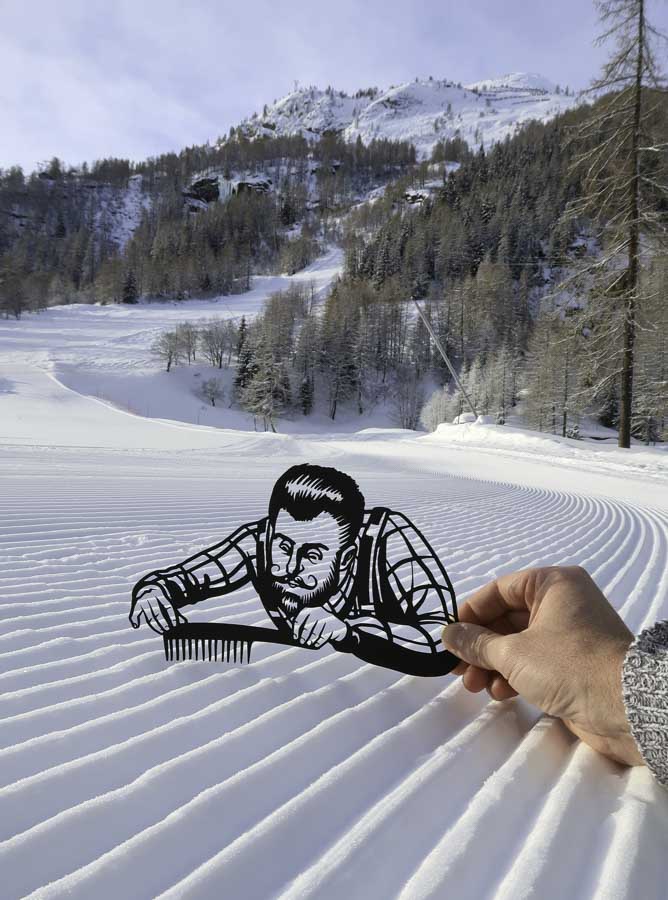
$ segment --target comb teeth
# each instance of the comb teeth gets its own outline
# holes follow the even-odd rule
[[[230,662],[242,664],[250,662],[250,655],[253,641],[235,640],[226,640],[207,638],[180,638],[164,635],[164,641],[165,657],[167,661],[178,661],[189,660]]]

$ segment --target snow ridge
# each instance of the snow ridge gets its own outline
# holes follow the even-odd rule
[[[587,883],[624,884],[626,896],[661,897],[661,880],[644,879],[647,859],[661,859],[661,839],[668,817],[648,773],[623,771],[578,743],[558,724],[521,703],[498,705],[468,694],[453,679],[417,679],[369,666],[341,653],[260,647],[252,666],[165,665],[159,638],[127,626],[128,592],[136,576],[217,539],[243,521],[263,514],[274,476],[293,460],[253,457],[253,480],[247,479],[249,455],[217,455],[135,456],[133,468],[109,474],[115,458],[106,450],[102,456],[78,458],[78,474],[65,481],[48,475],[38,458],[2,481],[5,515],[0,526],[2,635],[0,639],[0,861],[6,898],[214,897],[221,883],[238,896],[339,898],[440,897],[456,886],[463,897],[524,896],[531,889],[550,900],[574,894]],[[658,616],[668,578],[668,516],[602,498],[460,478],[387,461],[381,473],[376,461],[339,453],[338,462],[355,475],[371,503],[381,498],[418,520],[446,563],[462,597],[499,572],[542,562],[585,564],[634,629]],[[259,624],[265,617],[251,588],[209,603],[204,618]],[[484,859],[475,851],[481,840],[491,849]],[[638,815],[638,796],[653,814]]]

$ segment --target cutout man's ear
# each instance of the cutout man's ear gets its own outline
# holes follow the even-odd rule
[[[342,551],[340,561],[340,568],[343,569],[347,567],[350,563],[356,552],[356,548],[354,544],[352,544]]]

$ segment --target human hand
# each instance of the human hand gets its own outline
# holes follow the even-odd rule
[[[142,614],[149,627],[157,633],[161,634],[178,624],[187,622],[186,618],[175,608],[172,602],[158,584],[140,587],[133,595],[129,619],[134,628],[140,628]]]
[[[292,623],[293,638],[302,646],[316,649],[331,641],[335,642],[346,637],[348,630],[347,623],[339,619],[335,615],[320,607],[305,607],[298,612]]]
[[[452,672],[461,676],[465,687],[474,693],[486,689],[494,700],[504,700],[519,695],[545,712],[561,719],[572,732],[594,749],[623,764],[642,765],[643,760],[631,735],[622,698],[621,672],[625,655],[634,637],[585,570],[579,567],[550,567],[529,569],[502,576],[479,590],[459,608],[459,622],[446,626],[442,637],[445,647],[463,660]]]

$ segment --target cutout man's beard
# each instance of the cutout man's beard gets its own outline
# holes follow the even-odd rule
[[[271,579],[271,588],[272,598],[277,606],[290,618],[294,617],[301,609],[308,607],[320,607],[335,594],[339,584],[339,575],[338,570],[334,569],[325,581],[315,589],[303,595],[294,594],[291,590],[291,586],[305,586],[302,580],[298,577],[292,581],[288,579],[282,580]]]
[[[294,595],[284,593],[280,593],[276,603],[282,611],[290,618],[293,618],[304,606],[303,598],[299,598]]]

